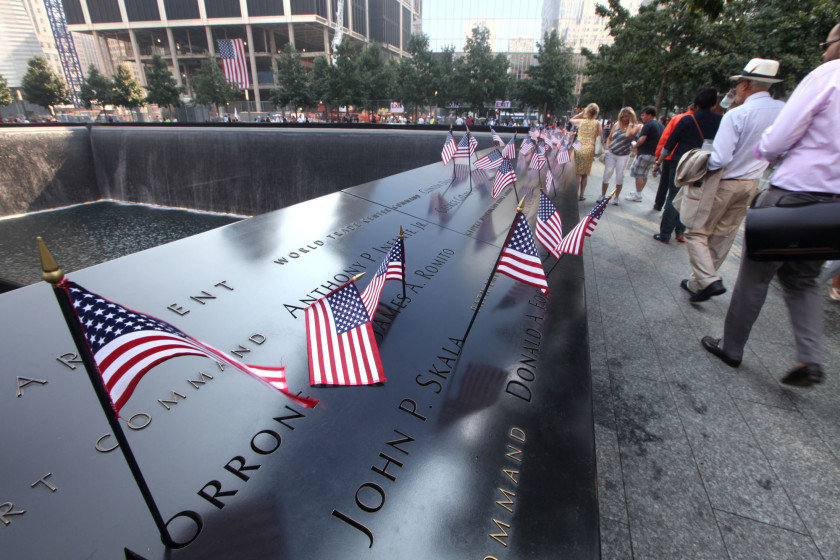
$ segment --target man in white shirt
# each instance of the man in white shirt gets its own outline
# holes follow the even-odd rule
[[[770,85],[783,81],[776,78],[779,65],[778,60],[752,59],[741,74],[730,78],[737,81],[735,88],[738,106],[725,114],[715,137],[708,167],[710,172],[722,169],[721,180],[707,217],[700,226],[688,230],[685,235],[689,260],[692,270],[691,276],[680,284],[691,295],[690,302],[701,302],[726,291],[717,271],[727,256],[746,213],[748,205],[757,193],[760,180],[769,163],[754,156],[751,149],[760,141],[763,132],[771,125],[784,106],[783,102],[773,99],[768,92]]]

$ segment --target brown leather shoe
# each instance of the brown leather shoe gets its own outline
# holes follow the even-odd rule
[[[802,387],[808,387],[822,382],[824,374],[820,364],[812,363],[808,363],[793,369],[781,380],[782,383],[793,386]]]
[[[706,350],[717,357],[727,365],[734,368],[738,368],[742,360],[737,360],[726,355],[720,347],[719,344],[721,339],[716,339],[709,336],[706,336],[701,339],[701,344],[705,350]]]

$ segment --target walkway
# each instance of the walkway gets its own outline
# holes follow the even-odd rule
[[[584,252],[594,403],[603,559],[707,559],[840,559],[840,305],[826,298],[824,309],[827,382],[812,389],[791,389],[778,382],[796,359],[791,328],[779,285],[774,284],[751,337],[741,368],[731,369],[704,351],[698,341],[704,335],[720,336],[730,293],[701,304],[691,304],[679,284],[689,271],[685,247],[673,241],[668,247],[652,239],[662,215],[651,208],[658,179],[649,181],[642,203],[625,201],[623,192],[620,206],[609,206]],[[734,285],[743,241],[740,235],[721,271],[727,289]],[[580,215],[587,213],[599,193],[603,165],[595,164]],[[627,174],[626,189],[634,183]]]

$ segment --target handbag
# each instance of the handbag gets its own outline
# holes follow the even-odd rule
[[[602,141],[599,135],[596,139],[595,143],[594,152],[594,156],[596,159],[601,157],[605,153]]]
[[[756,261],[835,260],[840,259],[840,205],[838,199],[824,199],[809,193],[791,193],[780,198],[775,205],[756,207],[757,196],[751,203],[747,213],[745,227],[745,240],[747,257]]]

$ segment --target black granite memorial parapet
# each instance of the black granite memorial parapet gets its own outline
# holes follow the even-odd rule
[[[597,558],[599,550],[590,387],[581,259],[566,258],[549,278],[550,298],[505,276],[496,276],[466,344],[462,338],[515,212],[511,189],[494,202],[479,178],[451,182],[452,168],[436,164],[274,212],[67,275],[74,281],[128,307],[163,318],[193,336],[250,363],[285,365],[290,389],[321,399],[318,407],[305,410],[251,378],[221,370],[211,361],[191,356],[168,361],[148,373],[121,412],[133,451],[175,539],[193,542],[178,550],[166,551],[111,435],[47,284],[41,283],[0,296],[0,345],[4,354],[1,437],[3,452],[0,496],[4,558],[454,558]],[[304,308],[359,272],[374,273],[402,226],[406,236],[406,298],[399,282],[386,282],[373,326],[388,382],[374,387],[313,388],[308,385]],[[537,177],[520,168],[520,191],[537,188]],[[525,209],[533,224],[535,206]]]

